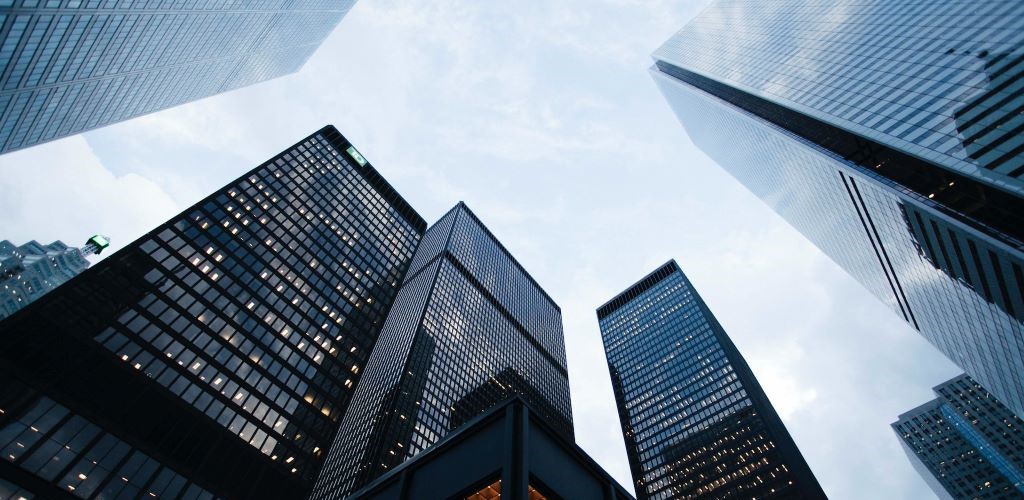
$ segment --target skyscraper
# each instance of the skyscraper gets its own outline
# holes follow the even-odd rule
[[[462,424],[510,396],[519,394],[559,433],[572,440],[573,428],[560,309],[468,208],[460,203],[429,228],[424,236],[365,371],[311,497],[318,500],[343,498],[435,443]]]
[[[265,0],[257,2],[202,1],[194,2],[107,0],[5,0],[0,6],[0,154],[89,130],[297,71],[350,9],[356,0]]]
[[[937,398],[902,415],[892,426],[913,465],[940,499],[975,498],[1019,498],[1024,495],[1024,421],[1017,417],[988,391],[968,376],[961,375],[934,388]]]
[[[153,495],[170,499],[186,491],[185,498],[306,498],[427,224],[336,129],[327,126],[204,199],[1,323],[0,331],[0,478],[45,498]]]
[[[1019,415],[1024,415],[1024,215],[1024,153],[1020,85],[1024,67],[1024,3],[1007,1],[957,2],[840,1],[832,2],[721,0],[714,3],[655,52],[651,74],[695,144],[777,212],[958,365]]]
[[[676,263],[671,260],[597,309],[597,313],[626,446],[627,455],[638,499],[690,498],[695,499],[824,499],[823,491],[746,362]]]
[[[19,247],[6,240],[0,241],[0,286],[0,321],[82,272],[90,265],[85,256],[92,254],[98,254],[109,245],[109,239],[98,234],[89,239],[82,248],[69,247],[60,240],[44,246],[33,240]]]

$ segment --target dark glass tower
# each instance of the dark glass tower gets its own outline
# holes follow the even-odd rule
[[[655,52],[651,74],[695,144],[777,212],[958,365],[1020,415],[1024,415],[1024,127],[1022,83],[1024,67],[1024,3],[1008,1],[955,2],[843,1],[833,2],[721,0],[714,3]]]
[[[1024,421],[1017,417],[988,391],[966,375],[961,375],[934,388],[937,398],[902,415],[892,426],[914,466],[939,497],[945,499],[976,498],[1024,498]]]
[[[675,262],[671,260],[602,306],[597,311],[637,499],[825,499],[825,494],[740,353]]]
[[[572,440],[573,428],[560,309],[462,202],[429,228],[421,242],[373,353],[315,487],[312,499],[341,499],[442,439],[457,427],[510,396],[519,394],[558,432]]]
[[[426,224],[334,127],[326,127],[276,156],[7,319],[0,326],[0,478],[45,498],[111,498],[138,495],[240,498],[303,498],[308,494],[404,276]]]
[[[0,0],[0,153],[60,138],[298,71],[356,1],[354,0],[270,0],[235,2],[220,0],[191,1],[71,0]]]

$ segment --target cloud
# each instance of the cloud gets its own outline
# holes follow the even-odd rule
[[[670,258],[676,258],[749,363],[831,498],[920,498],[929,491],[908,463],[887,425],[898,414],[929,399],[929,387],[951,374],[952,367],[913,331],[692,145],[646,72],[650,53],[708,2],[661,0],[587,0],[505,2],[376,0],[360,2],[299,73],[88,133],[101,165],[79,138],[26,150],[42,156],[45,148],[57,147],[62,153],[14,163],[17,153],[0,157],[0,172],[17,176],[0,180],[0,208],[12,207],[0,225],[18,237],[77,239],[112,225],[123,228],[122,244],[174,213],[173,199],[180,207],[220,186],[328,123],[335,124],[429,222],[464,199],[563,309],[577,441],[627,488],[631,484],[594,308]],[[103,205],[84,195],[96,190],[109,199]],[[168,207],[136,214],[135,206],[161,205]],[[57,187],[39,180],[56,179]]]
[[[767,394],[773,395],[771,399],[777,412],[784,421],[789,421],[795,413],[807,407],[817,399],[818,393],[816,388],[807,386],[809,381],[803,380],[788,368],[803,361],[804,353],[800,347],[791,342],[777,350],[769,362],[761,362],[762,367],[757,373],[758,380]]]
[[[112,243],[105,256],[147,232],[179,211],[178,205],[159,185],[140,175],[132,173],[117,176],[105,168],[81,136],[74,137],[0,156],[0,227],[4,228],[1,237],[17,244],[34,239],[44,243],[60,240],[72,245],[84,243],[89,236],[99,233],[112,237]]]

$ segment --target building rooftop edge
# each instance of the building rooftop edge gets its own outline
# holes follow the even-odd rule
[[[388,202],[392,203],[398,212],[421,233],[425,232],[427,228],[427,222],[373,165],[370,161],[366,159],[366,164],[356,169]],[[349,145],[355,148],[354,144],[350,141],[332,124],[328,124],[315,132],[312,136],[321,135],[330,142],[341,152],[345,151]],[[298,143],[305,142],[306,138]]]
[[[561,308],[557,303],[504,245],[468,206],[465,202],[460,200],[452,209],[445,213],[445,215],[456,209],[461,208],[477,222],[480,227],[484,230],[486,235],[494,241],[496,245],[513,263],[555,308],[561,314]]]
[[[896,421],[893,422],[889,425],[893,426],[906,421],[925,412],[936,408],[944,402],[938,397],[935,398],[917,406],[899,415]]]
[[[669,261],[652,271],[600,306],[596,309],[598,318],[602,319],[623,306],[667,277],[673,269],[682,273],[682,270],[674,259],[670,259]],[[665,274],[654,279],[660,273]]]
[[[953,377],[952,377],[947,380],[932,387],[932,390],[938,394],[938,390],[942,387],[961,379],[970,378],[967,373],[962,373],[958,375]],[[977,383],[972,378],[971,380]]]
[[[938,393],[938,389],[953,382],[969,377],[966,373],[962,373],[932,387],[932,389],[935,394],[934,398],[903,413],[898,416],[897,421],[893,422],[893,425],[897,424],[925,411],[931,409],[931,407],[938,406],[941,402],[942,397]]]

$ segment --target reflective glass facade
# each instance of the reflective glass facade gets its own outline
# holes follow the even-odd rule
[[[598,309],[598,317],[635,488],[638,499],[825,499],[824,493],[747,364],[676,263],[670,261]]]
[[[975,498],[982,499],[1021,498],[1024,494],[1024,423],[986,389],[966,375],[961,375],[934,388],[937,398],[900,416],[892,426],[914,466],[939,497],[945,499]]]
[[[49,402],[86,421],[215,496],[229,498],[303,498],[310,489],[380,331],[426,224],[335,128],[327,126],[188,209],[0,324],[0,387],[25,386],[40,403]],[[84,498],[95,498],[116,476],[109,467],[107,476],[82,473],[100,483],[88,490],[62,482],[67,468],[52,476],[39,474],[31,486],[14,476],[3,478],[25,488],[58,488]],[[0,412],[0,436],[20,432],[34,406],[26,404]],[[21,454],[3,455],[7,469],[35,472],[31,449]]]
[[[348,11],[356,0],[191,0],[0,0],[0,153],[56,139],[297,71]]]
[[[64,406],[16,382],[6,381],[0,388],[0,408],[4,422],[0,432],[0,450],[5,461],[0,462],[0,474],[11,481],[0,480],[0,498],[8,499],[53,498],[171,498],[212,499],[217,497],[169,467]]]
[[[1024,4],[1017,2],[880,2],[848,1],[819,4],[792,1],[764,2],[728,0],[716,2],[657,51],[651,74],[695,144],[752,191],[943,352],[1020,415],[1024,413],[1024,186],[1015,166],[1022,158],[1015,121],[1020,118],[1020,43]],[[998,150],[1003,160],[978,163],[970,155],[981,157]]]
[[[464,204],[459,204],[432,226],[424,236],[373,353],[315,487],[312,499],[340,499],[424,450],[473,417],[513,395],[521,396],[559,432],[572,440],[573,429],[560,309]]]
[[[708,77],[899,150],[1002,188],[1024,194],[1024,116],[1019,115],[1024,102],[1021,78],[1024,68],[1024,4],[1011,0],[842,0],[828,3],[782,0],[767,3],[750,0],[717,0],[655,52],[654,58]]]
[[[5,239],[0,244],[0,320],[8,316],[77,275],[89,266],[84,253],[77,248],[69,247],[60,240],[44,246],[33,240],[18,247]]]

